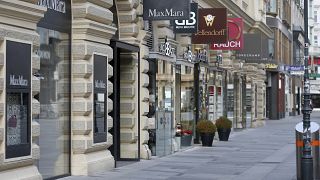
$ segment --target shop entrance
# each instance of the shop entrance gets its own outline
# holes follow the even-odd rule
[[[113,101],[113,111],[108,114],[113,117],[113,130],[109,130],[113,135],[113,146],[111,147],[111,151],[115,159],[115,166],[119,165],[118,161],[140,161],[140,94],[140,89],[140,51],[139,47],[126,43],[118,41],[111,41],[111,47],[113,47],[113,51],[114,57],[111,63],[113,66],[113,76],[110,80],[113,84],[113,94],[110,96]]]

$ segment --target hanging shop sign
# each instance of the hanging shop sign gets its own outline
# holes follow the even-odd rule
[[[228,41],[225,43],[215,43],[211,45],[211,49],[214,50],[239,50],[243,48],[243,22],[242,18],[228,18]]]
[[[189,62],[194,62],[195,60],[195,56],[191,50],[190,51],[190,47],[188,47],[188,49],[184,52],[183,57],[183,58]]]
[[[146,20],[184,20],[189,19],[190,15],[190,1],[188,0],[144,0],[143,3],[143,19]]]
[[[159,48],[159,52],[166,56],[172,57],[174,55],[175,51],[175,50],[172,46],[168,41],[167,38],[165,38],[165,42],[164,43],[160,43]]]
[[[196,53],[196,61],[198,62],[202,62],[207,63],[208,61],[208,54],[206,49],[199,49]]]
[[[304,75],[304,71],[290,71],[290,74],[293,75]]]
[[[276,64],[270,63],[266,63],[268,64],[265,64],[265,68],[268,69],[277,69],[280,67]]]
[[[304,66],[286,66],[286,70],[289,71],[304,71]]]
[[[273,58],[273,54],[271,53],[269,53],[269,40],[265,37],[264,37],[259,33],[255,34],[244,34],[244,39],[243,43],[245,43],[245,47],[244,45],[243,49],[239,50],[236,51],[236,58],[242,60],[255,62],[259,62],[263,61],[272,60]],[[246,43],[246,42],[250,42],[251,43]]]
[[[107,57],[95,54],[94,55],[94,88],[95,92],[106,92],[107,90]]]
[[[175,34],[176,33],[196,33],[198,29],[198,4],[196,3],[191,3],[190,17],[188,19],[180,20],[174,20],[173,26]]]
[[[194,34],[192,36],[192,43],[195,44],[205,44],[222,43],[226,43],[227,41],[227,13],[226,8],[208,8],[204,9],[199,9],[198,12],[198,31]]]
[[[43,18],[39,21],[38,26],[40,27],[44,27],[50,29],[54,29],[59,31],[68,32],[70,31],[71,12],[71,8],[70,1],[66,0],[39,0],[36,5],[42,6],[47,8],[47,12],[45,13]]]

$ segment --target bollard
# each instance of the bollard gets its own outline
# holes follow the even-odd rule
[[[312,147],[313,167],[313,176],[315,180],[320,180],[320,164],[319,159],[320,161],[319,152],[319,126],[317,123],[313,122],[311,122],[311,141]],[[295,129],[296,131],[296,160],[297,176],[297,180],[301,180],[301,161],[303,150],[303,122],[301,122],[297,124]]]

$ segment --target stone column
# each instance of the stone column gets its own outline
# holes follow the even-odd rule
[[[108,57],[108,63],[113,59],[113,49],[109,46],[111,37],[114,35],[117,29],[112,25],[113,19],[113,13],[109,10],[113,5],[112,1],[84,1],[72,0],[72,7],[73,14],[72,25],[72,102],[72,138],[71,171],[72,175],[88,175],[99,172],[105,171],[114,167],[114,159],[110,152],[106,149],[113,144],[113,139],[110,133],[107,134],[107,142],[95,144],[93,142],[93,68],[93,54],[98,53]],[[107,113],[113,110],[112,100],[107,98]],[[112,119],[109,115],[106,120],[108,130],[113,127]],[[109,79],[113,76],[113,68],[109,63],[107,70]],[[108,81],[108,95],[112,94],[113,88],[112,82]]]
[[[146,115],[148,114],[149,110],[149,102],[150,100],[149,95],[149,91],[147,88],[149,84],[149,76],[148,78],[149,64],[147,60],[149,54],[149,50],[147,44],[147,39],[150,38],[150,34],[146,31],[145,32],[144,22],[142,18],[143,10],[140,0],[116,0],[118,17],[119,22],[118,26],[119,30],[119,40],[135,45],[140,46],[140,59],[138,60],[140,63],[140,92],[136,92],[135,96],[139,94],[136,93],[140,93],[140,130],[140,158],[145,159],[151,159],[151,152],[147,144],[149,139],[149,135],[148,131],[149,121],[154,121],[154,118],[149,119]],[[128,151],[132,151],[134,149],[128,149]],[[138,126],[137,122],[134,123]],[[139,106],[136,103],[135,106]],[[138,107],[135,108],[138,109]]]
[[[35,53],[40,45],[39,36],[36,31],[38,21],[43,17],[46,10],[46,8],[38,6],[35,1],[29,0],[22,1],[14,0],[1,0],[0,3],[0,67],[1,71],[0,76],[0,92],[1,96],[0,101],[0,174],[1,179],[42,179],[35,164],[36,160],[38,160],[40,156],[40,148],[35,142],[38,138],[40,134],[40,125],[32,118],[31,126],[32,130],[31,149],[31,156],[19,157],[9,161],[5,159],[5,146],[6,131],[5,102],[6,104],[5,95],[5,66],[5,40],[9,38],[14,41],[21,41],[29,43],[32,43],[32,74],[36,73],[40,68],[40,58]],[[32,117],[34,117],[40,113],[40,106],[39,101],[34,98],[35,95],[39,94],[40,90],[40,81],[37,77],[33,76],[32,79]]]

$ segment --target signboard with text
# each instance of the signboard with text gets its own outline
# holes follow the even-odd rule
[[[239,50],[243,48],[243,22],[242,18],[228,18],[228,41],[225,43],[215,43],[211,45],[211,49],[214,50]]]
[[[198,31],[194,34],[192,36],[192,43],[195,44],[203,44],[222,43],[226,43],[227,41],[227,13],[226,8],[207,8],[203,9],[199,9],[198,12]]]
[[[189,19],[190,15],[190,1],[188,0],[144,0],[143,3],[143,19],[146,20],[184,20]]]
[[[180,20],[174,20],[173,26],[175,34],[176,33],[196,33],[198,28],[198,4],[196,3],[191,3],[190,17],[188,19]]]

